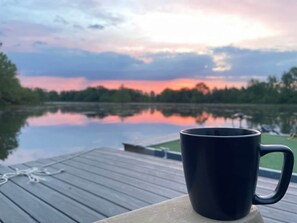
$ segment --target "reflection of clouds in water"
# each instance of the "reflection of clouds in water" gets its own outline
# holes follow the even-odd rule
[[[5,160],[5,165],[11,165],[21,163],[23,163],[36,160],[38,159],[49,158],[64,154],[71,153],[83,150],[83,148],[79,147],[73,147],[71,148],[65,148],[61,151],[62,150],[54,150],[47,149],[49,150],[43,150],[42,148],[36,149],[26,149],[24,148],[15,150],[9,157]],[[0,160],[0,164],[4,162]]]
[[[177,133],[184,128],[190,128],[195,126],[193,125],[189,125],[181,127],[177,125],[172,125],[168,124],[164,125],[158,124],[150,124],[152,125],[145,124],[141,124],[136,126],[138,127],[136,128],[130,128],[130,130],[122,133],[125,139],[126,140],[122,142],[134,142],[149,141],[150,139],[153,144],[152,140],[160,136],[164,136],[169,135],[173,133]],[[132,127],[136,125],[130,125]]]
[[[178,133],[181,129],[197,127],[212,127],[216,126],[227,127],[239,127],[239,119],[232,120],[231,115],[237,112],[244,112],[253,118],[241,122],[242,127],[257,128],[260,123],[276,124],[279,123],[282,131],[291,129],[291,123],[297,117],[286,113],[281,113],[282,110],[272,107],[267,114],[267,108],[259,106],[255,107],[238,107],[187,105],[178,105],[174,104],[166,105],[132,105],[128,104],[102,105],[101,104],[94,107],[85,105],[80,107],[78,106],[61,107],[49,110],[43,110],[37,113],[32,110],[32,114],[27,110],[23,113],[16,113],[8,114],[0,120],[0,126],[5,134],[9,126],[14,126],[18,127],[12,132],[12,137],[19,140],[18,146],[4,163],[19,163],[41,158],[60,155],[86,149],[104,147],[121,148],[123,142],[139,142],[143,141],[148,142],[162,136]],[[23,121],[27,118],[29,125],[23,125]],[[18,133],[21,127],[20,135]]]
[[[5,165],[15,164],[20,163],[22,163],[34,160],[41,158],[50,157],[56,155],[50,151],[46,151],[38,149],[18,149],[14,151],[13,154],[8,157],[5,161]],[[1,160],[0,162],[1,164]]]
[[[121,148],[123,142],[130,142],[134,141],[145,140],[159,136],[165,135],[180,131],[181,127],[176,125],[150,124],[134,124],[122,123],[101,125],[92,123],[86,126],[51,126],[50,128],[43,126],[30,126],[30,131],[25,131],[20,137],[20,148],[17,150],[23,150],[23,148],[38,148],[43,151],[47,151],[45,156],[58,155],[77,150],[89,149],[103,147]],[[42,151],[41,154],[43,156]]]
[[[27,123],[31,126],[47,126],[66,125],[84,125],[88,123],[88,117],[84,115],[77,113],[76,114],[70,113],[63,113],[59,111],[55,113],[47,113],[46,115],[39,117],[31,117],[27,119]]]
[[[130,114],[132,115],[123,118],[118,115],[108,115],[102,118],[97,117],[95,118],[90,118],[83,114],[77,113],[64,113],[60,112],[52,113],[47,113],[46,115],[39,117],[32,117],[27,119],[27,123],[31,126],[61,126],[65,125],[74,126],[78,126],[87,125],[91,123],[105,124],[120,123],[132,123],[136,124],[143,123],[149,123],[147,124],[158,123],[171,124],[184,126],[189,125],[194,125],[199,117],[195,117],[189,116],[188,117],[177,115],[179,114],[173,114],[165,116],[162,112],[158,111],[151,112],[151,110],[146,110],[142,112],[135,114]],[[213,119],[212,115],[208,115],[204,121],[212,121]]]

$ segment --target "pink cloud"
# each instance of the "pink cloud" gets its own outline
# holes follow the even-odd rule
[[[260,21],[272,23],[270,24],[273,25],[273,22],[277,22],[279,24],[285,25],[292,22],[296,23],[297,15],[296,13],[297,3],[296,1],[277,1],[265,0],[261,1],[251,0],[244,0],[240,1],[234,0],[230,0],[227,2],[219,0],[204,0],[202,1],[188,0],[187,3],[177,1],[176,8],[187,8],[193,10],[208,10],[216,13],[223,14],[229,14],[237,15],[241,17],[251,18],[256,19],[260,19]]]
[[[260,1],[254,0],[244,0],[240,1],[236,0],[225,1],[217,0],[206,0],[198,1],[194,0],[180,1],[178,0],[169,5],[171,11],[180,11],[182,12],[193,11],[197,13],[206,12],[210,15],[217,15],[234,16],[239,18],[244,21],[249,21],[256,25],[261,24],[276,32],[271,36],[266,36],[244,41],[234,42],[233,45],[255,49],[272,49],[289,50],[296,49],[296,39],[297,31],[293,27],[297,27],[297,15],[296,11],[297,5],[297,1],[288,0],[284,1],[270,0],[264,0]],[[247,30],[252,28],[253,25],[245,27]]]
[[[38,87],[43,89],[50,90],[62,91],[75,90],[81,90],[87,87],[88,86],[88,82],[85,78],[81,77],[75,78],[53,77],[43,76],[35,76],[37,77],[31,76],[24,76],[20,75],[19,78],[21,82],[22,85],[27,87],[34,88]]]

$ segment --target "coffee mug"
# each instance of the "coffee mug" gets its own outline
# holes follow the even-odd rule
[[[281,145],[260,145],[261,133],[256,130],[233,128],[197,128],[184,130],[180,132],[182,155],[183,164],[187,188],[192,206],[195,211],[205,217],[218,220],[235,220],[245,217],[249,212],[252,204],[270,204],[278,202],[285,194],[291,178],[294,161],[294,157],[292,152],[288,147]],[[260,157],[272,152],[281,152],[284,156],[284,162],[281,177],[274,193],[271,195],[263,197],[255,194],[258,175],[259,162]]]

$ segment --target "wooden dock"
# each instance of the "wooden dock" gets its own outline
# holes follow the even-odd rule
[[[107,148],[100,148],[85,152],[73,154],[7,167],[0,167],[0,175],[11,171],[15,168],[23,168],[36,167],[51,164],[47,169],[53,171],[64,169],[63,173],[46,177],[46,181],[38,183],[28,183],[28,177],[20,176],[13,178],[0,187],[0,222],[6,223],[11,222],[66,222],[75,222],[88,223],[120,214],[182,195],[187,193],[184,180],[182,165],[180,161],[166,160],[160,158]],[[267,206],[258,206],[266,223],[287,222],[297,222],[297,184],[291,183],[290,187],[283,200],[276,204]],[[272,192],[276,184],[276,180],[260,177],[258,183],[258,192],[266,194]]]

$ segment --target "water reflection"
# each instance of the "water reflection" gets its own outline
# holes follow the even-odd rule
[[[22,112],[16,112],[10,110],[6,111],[0,111],[0,160],[4,160],[19,146],[18,137],[20,133],[21,128],[25,126],[26,126],[28,117],[35,117],[40,116],[44,113],[43,112],[35,111],[31,111],[30,113]]]
[[[111,146],[120,146],[122,142],[151,137],[177,132],[181,129],[196,126],[220,126],[258,128],[262,124],[270,125],[282,133],[289,133],[293,125],[297,123],[297,106],[256,106],[210,105],[156,104],[56,104],[44,106],[27,108],[19,108],[16,110],[4,110],[0,111],[0,160],[6,160],[5,163],[16,163],[53,155],[58,155],[63,153],[88,147]],[[246,115],[241,119],[233,115],[236,113],[243,113]]]

